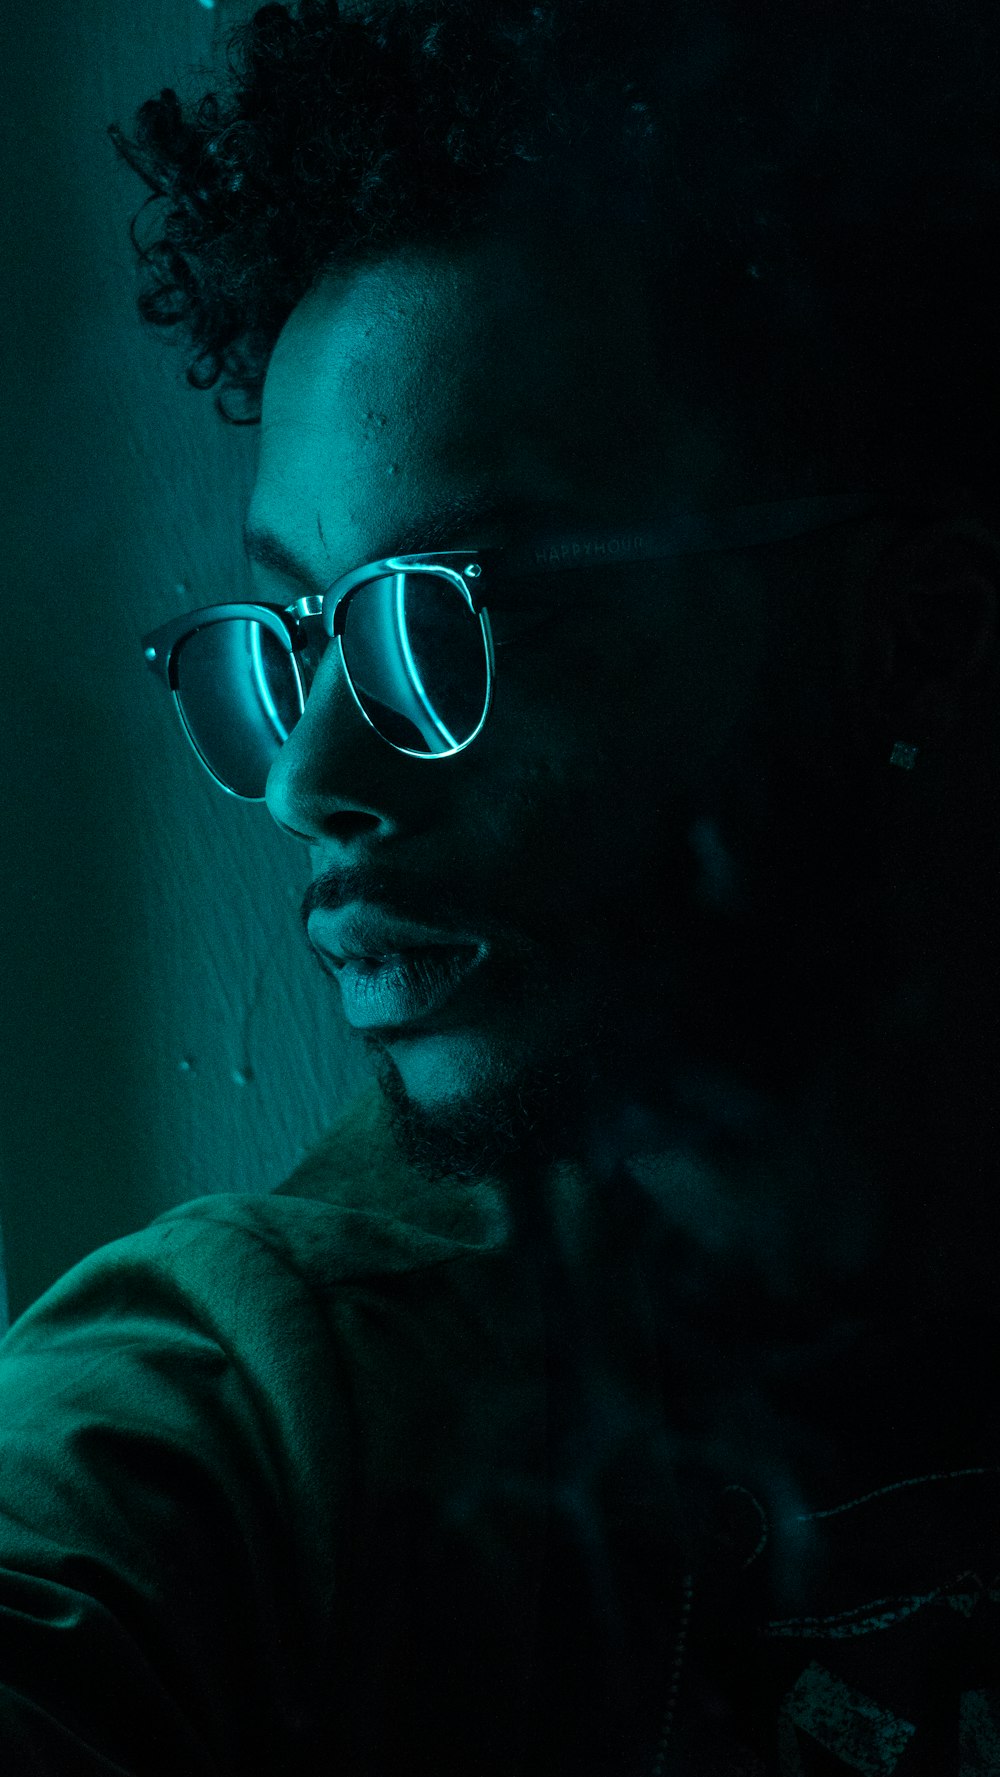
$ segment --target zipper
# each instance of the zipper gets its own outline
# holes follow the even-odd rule
[[[680,1620],[676,1637],[670,1678],[660,1731],[650,1777],[664,1777],[665,1761],[674,1726],[682,1669],[687,1646],[694,1587],[693,1575],[688,1574],[683,1577]]]

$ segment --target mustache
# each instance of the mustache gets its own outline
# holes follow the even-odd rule
[[[564,955],[580,920],[589,936],[595,929],[604,935],[607,947],[652,958],[660,931],[675,934],[680,929],[691,862],[678,856],[675,849],[656,854],[651,883],[638,870],[624,871],[602,897],[592,898],[585,869],[556,878],[547,896],[521,896],[530,859],[519,881],[512,878],[498,896],[496,884],[457,864],[453,872],[363,862],[328,867],[312,880],[303,893],[299,910],[301,926],[309,947],[308,921],[314,911],[335,913],[354,903],[376,906],[391,918],[471,934],[494,945],[512,964],[527,963],[536,969]]]

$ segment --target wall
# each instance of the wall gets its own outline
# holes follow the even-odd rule
[[[218,47],[237,6],[172,0],[130,9],[120,0],[56,0],[44,8],[7,8],[0,24],[0,101],[3,427],[0,436],[2,787],[0,934],[0,1202],[12,1315],[85,1253],[195,1194],[271,1188],[367,1077],[366,1067],[300,937],[296,906],[309,875],[306,850],[281,836],[264,810],[218,793],[183,742],[169,701],[143,666],[138,636],[186,606],[242,594],[247,582],[238,537],[252,478],[255,435],[222,426],[208,398],[185,388],[181,355],[141,328],[133,312],[134,275],[126,228],[142,188],[116,160],[103,131],[112,119],[130,125],[137,104],[164,85],[182,86]]]

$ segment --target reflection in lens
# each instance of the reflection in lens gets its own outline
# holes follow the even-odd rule
[[[185,724],[199,753],[214,774],[239,796],[262,798],[270,765],[302,712],[302,701],[292,656],[281,637],[256,620],[228,618],[198,630],[186,639],[177,660],[177,695]]]
[[[444,575],[412,571],[380,576],[368,582],[353,597],[347,609],[342,641],[345,664],[357,697],[373,725],[392,744],[419,753],[434,755],[451,753],[468,742],[482,724],[488,693],[488,659],[481,623],[458,587]]]

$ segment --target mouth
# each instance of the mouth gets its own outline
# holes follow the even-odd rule
[[[490,947],[479,940],[440,933],[413,923],[387,919],[372,908],[355,908],[332,914],[316,910],[309,918],[308,933],[310,945],[328,963],[340,989],[343,1008],[349,1024],[359,1030],[402,1029],[416,1024],[444,1006],[455,994],[462,983],[484,963]]]

